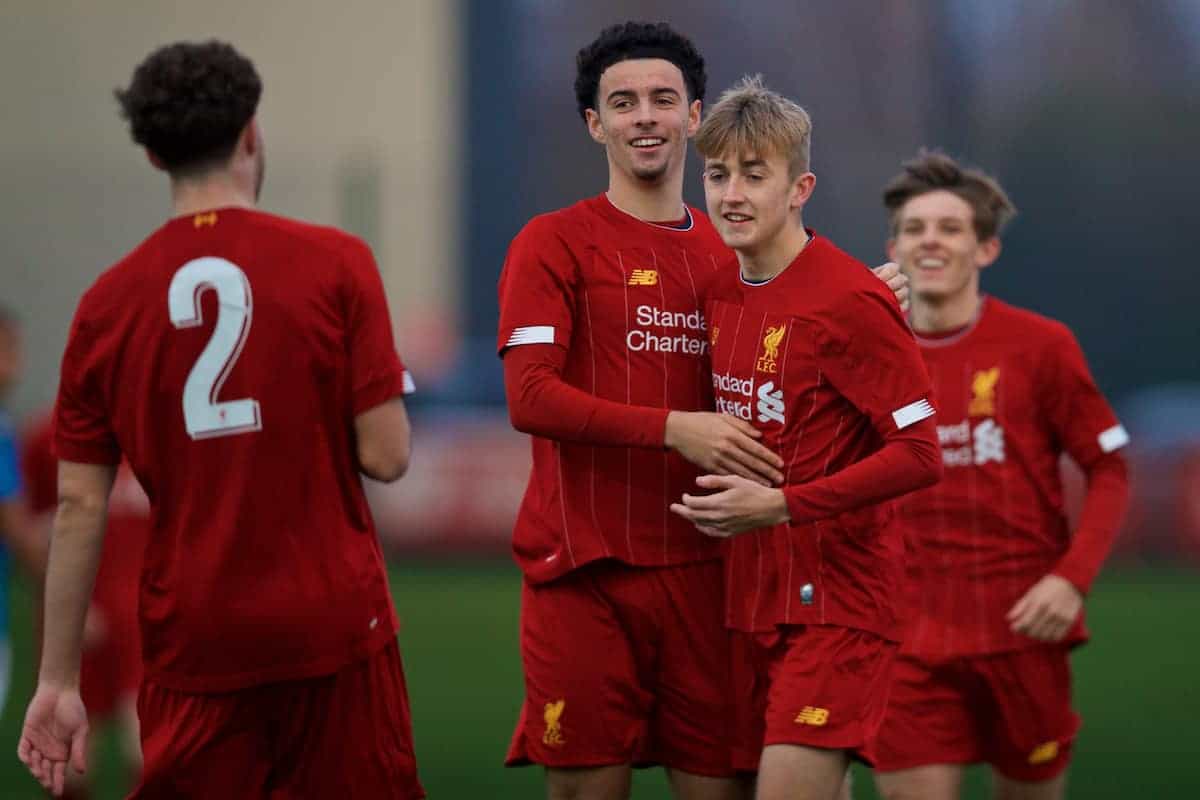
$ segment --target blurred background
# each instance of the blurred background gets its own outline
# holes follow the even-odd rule
[[[540,797],[540,774],[499,767],[522,694],[516,635],[520,577],[507,558],[509,530],[528,470],[528,442],[508,427],[495,342],[495,286],[508,242],[529,217],[598,193],[607,186],[604,154],[587,136],[573,105],[574,54],[606,25],[626,19],[666,20],[694,39],[709,64],[709,102],[743,73],[762,73],[768,85],[800,101],[815,119],[813,158],[819,184],[805,221],[869,264],[881,263],[887,232],[878,190],[920,146],[938,146],[997,175],[1021,211],[1005,238],[1003,255],[983,278],[986,291],[1062,320],[1077,333],[1097,379],[1133,436],[1134,505],[1109,567],[1089,602],[1094,641],[1077,656],[1078,702],[1085,719],[1072,775],[1073,797],[1193,797],[1194,719],[1200,708],[1200,359],[1200,233],[1195,196],[1200,177],[1200,0],[839,0],[789,2],[492,0],[344,0],[340,3],[215,0],[185,3],[8,0],[0,14],[0,78],[5,106],[0,135],[0,302],[16,310],[24,330],[25,376],[6,404],[16,419],[27,419],[52,403],[69,319],[82,290],[168,216],[167,184],[130,142],[111,95],[152,48],[175,39],[224,38],[253,58],[266,83],[260,114],[267,138],[266,210],[349,229],[370,241],[380,263],[402,354],[416,377],[414,468],[399,485],[370,488],[392,563],[422,774],[431,797]],[[0,725],[0,798],[37,797],[11,753],[32,679],[28,597],[19,584],[13,611],[17,677]],[[98,764],[106,797],[120,797],[121,776],[107,757]],[[659,775],[640,775],[634,797],[667,797]],[[685,189],[690,203],[703,206],[694,152]],[[984,776],[975,774],[969,797],[986,797]],[[864,774],[855,797],[873,797]]]

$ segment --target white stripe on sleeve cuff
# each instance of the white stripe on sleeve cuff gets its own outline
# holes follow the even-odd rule
[[[1098,439],[1099,446],[1104,453],[1110,453],[1126,445],[1130,442],[1130,438],[1125,428],[1120,423],[1099,434]]]
[[[934,409],[927,399],[923,398],[893,412],[892,416],[898,429],[903,429],[922,420],[934,415]]]
[[[404,395],[413,394],[416,390],[415,383],[410,372],[408,370],[404,370],[402,374],[402,392]]]
[[[532,344],[554,344],[555,326],[543,325],[521,327],[514,329],[504,347]]]

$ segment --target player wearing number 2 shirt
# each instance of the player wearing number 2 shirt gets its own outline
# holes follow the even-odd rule
[[[392,602],[383,561],[359,472],[391,481],[404,472],[408,455],[408,428],[400,398],[410,380],[395,351],[382,284],[368,247],[348,234],[269,215],[253,208],[262,174],[262,139],[253,115],[261,87],[252,64],[226,44],[170,45],[148,56],[119,98],[138,142],[170,173],[175,216],[95,282],[79,303],[64,355],[55,421],[55,447],[62,464],[47,597],[45,661],[21,742],[21,756],[42,781],[57,789],[66,760],[76,756],[78,724],[79,632],[102,536],[103,500],[123,456],[150,498],[150,530],[140,581],[139,609],[145,677],[138,703],[146,770],[133,797],[419,797]]]
[[[884,690],[899,633],[893,602],[900,584],[903,547],[889,499],[934,482],[939,475],[929,383],[916,346],[895,301],[859,263],[802,225],[801,211],[816,181],[809,169],[810,122],[805,110],[749,78],[722,95],[697,134],[709,214],[739,263],[716,278],[708,299],[713,387],[718,410],[753,423],[785,461],[783,488],[764,487],[734,476],[700,478],[702,488],[722,490],[709,495],[686,494],[672,509],[714,537],[731,537],[726,555],[726,622],[746,645],[747,668],[735,673],[735,696],[748,698],[738,732],[741,769],[759,769],[758,797],[834,797],[844,775],[847,753],[866,755],[886,698]]]
[[[938,153],[921,153],[883,192],[893,227],[889,250],[912,277],[915,297],[911,318],[939,403],[938,433],[946,474],[940,485],[903,499],[900,516],[910,551],[905,592],[906,630],[879,742],[879,781],[885,795],[953,800],[965,765],[982,761],[993,768],[999,795],[1054,800],[1064,795],[1066,770],[1079,721],[1071,702],[1070,648],[1085,641],[1082,602],[1109,549],[1127,501],[1127,477],[1121,451],[1129,438],[1092,378],[1078,342],[1063,324],[980,293],[979,273],[999,256],[1001,230],[1014,211],[996,180]],[[1059,459],[1067,453],[1087,475],[1087,494],[1077,526],[1071,531],[1064,513]]]

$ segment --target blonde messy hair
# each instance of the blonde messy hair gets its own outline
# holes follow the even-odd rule
[[[809,171],[810,162],[811,120],[807,112],[796,103],[765,87],[761,75],[744,77],[721,95],[698,130],[694,140],[699,153],[706,158],[715,158],[730,153],[739,154],[754,153],[762,155],[770,153],[786,156],[792,178]]]

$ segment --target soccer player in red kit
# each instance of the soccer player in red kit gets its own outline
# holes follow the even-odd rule
[[[999,257],[1001,231],[1015,211],[998,182],[939,153],[922,153],[886,186],[883,199],[892,219],[889,252],[911,276],[914,294],[910,320],[931,376],[939,408],[938,433],[946,475],[937,487],[903,498],[900,515],[909,547],[904,644],[896,666],[877,756],[878,783],[885,798],[956,799],[965,764],[985,762],[994,769],[995,797],[1007,800],[1054,800],[1064,795],[1066,770],[1079,721],[1071,706],[1070,649],[1086,640],[1082,602],[1109,549],[1127,502],[1127,471],[1120,451],[1129,438],[1091,377],[1079,344],[1063,324],[981,294],[979,273]],[[1087,474],[1087,495],[1077,526],[1071,531],[1064,513],[1059,467],[1064,452]]]
[[[726,621],[745,646],[746,662],[734,670],[734,696],[746,705],[738,727],[739,769],[759,769],[757,796],[763,800],[831,799],[837,797],[851,754],[866,759],[886,702],[887,679],[898,643],[899,626],[893,602],[900,585],[903,550],[890,499],[936,481],[940,474],[929,382],[914,340],[893,297],[855,260],[803,225],[802,211],[816,184],[809,167],[811,121],[803,109],[750,77],[724,93],[696,134],[709,215],[737,256],[737,265],[718,275],[707,302],[714,393],[719,411],[757,425],[765,444],[785,459],[783,488],[766,487],[737,476],[703,476],[697,482],[712,494],[686,494],[671,509],[715,539],[731,537],[726,555]]]
[[[609,27],[577,55],[577,106],[593,139],[605,147],[609,168],[608,192],[530,221],[512,242],[500,280],[498,349],[503,358],[510,415],[515,428],[533,434],[533,469],[514,532],[514,553],[523,573],[521,632],[526,698],[506,763],[544,765],[549,797],[622,798],[629,795],[632,764],[665,765],[676,797],[697,799],[738,797],[731,759],[728,633],[724,630],[720,547],[668,512],[670,501],[692,485],[697,470],[738,474],[770,484],[781,479],[779,458],[756,441],[760,434],[748,422],[712,412],[707,329],[702,310],[706,287],[730,255],[707,218],[682,200],[686,144],[698,124],[706,80],[703,60],[691,42],[664,24],[629,23]]]
[[[92,726],[97,720],[113,722],[119,729],[121,750],[131,779],[140,772],[141,758],[136,700],[142,672],[137,615],[137,598],[142,556],[150,533],[149,500],[126,463],[119,466],[109,498],[103,548],[85,628],[80,675],[80,692]],[[57,460],[52,453],[52,416],[46,415],[38,418],[22,437],[21,466],[27,503],[40,529],[48,533],[57,504]],[[65,797],[82,798],[90,796],[85,784],[68,773]]]
[[[359,476],[396,480],[408,466],[409,428],[401,396],[411,381],[396,354],[382,283],[368,247],[349,234],[269,215],[254,208],[263,176],[263,138],[255,115],[262,85],[252,63],[224,42],[175,43],[152,52],[117,96],[134,139],[171,178],[172,217],[100,278],[80,300],[63,358],[54,424],[59,496],[48,567],[43,657],[37,689],[27,712],[17,754],[37,779],[57,794],[68,765],[82,771],[88,719],[79,692],[81,637],[102,544],[107,496],[123,457],[150,499],[150,531],[140,578],[139,610],[144,677],[138,700],[145,764],[134,798],[422,797],[414,762],[407,700],[385,567]]]

